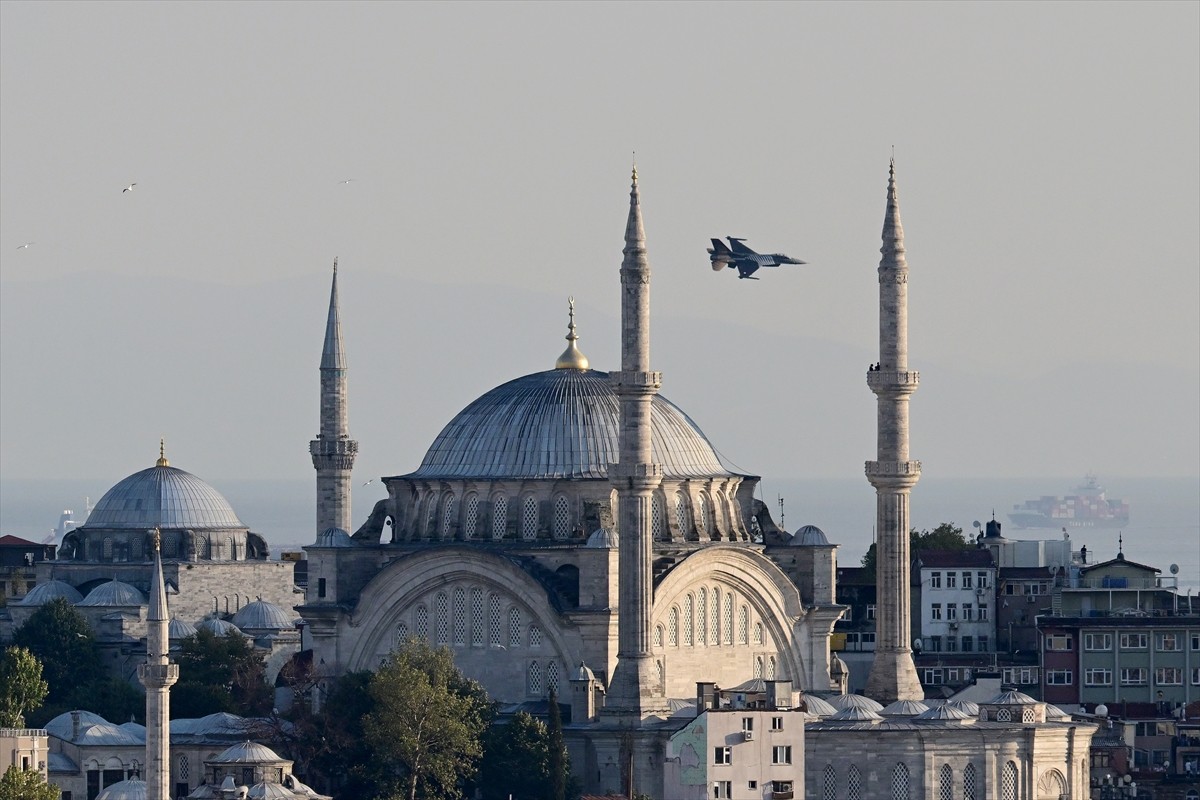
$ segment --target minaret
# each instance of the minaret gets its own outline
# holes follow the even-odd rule
[[[898,203],[893,159],[890,168],[879,274],[879,362],[867,372],[868,387],[877,395],[877,460],[866,462],[866,476],[877,492],[876,544],[877,628],[875,656],[865,690],[866,695],[886,705],[898,699],[922,700],[923,692],[911,654],[909,496],[920,475],[920,462],[909,459],[909,397],[917,388],[919,374],[909,370],[907,358],[907,286],[908,272]]]
[[[352,524],[351,503],[351,473],[359,442],[349,439],[347,400],[346,358],[342,342],[337,287],[337,261],[335,257],[326,331],[320,367],[321,396],[320,401],[320,431],[316,439],[310,442],[310,451],[317,476],[316,531],[318,535],[331,528],[338,528],[349,532]]]
[[[604,711],[639,718],[664,705],[651,654],[652,556],[651,512],[653,492],[662,481],[662,466],[653,463],[650,422],[651,403],[661,384],[661,373],[650,371],[649,312],[650,267],[647,258],[635,166],[633,173],[623,261],[620,270],[622,330],[622,370],[609,376],[620,404],[619,463],[609,465],[609,477],[618,495],[619,566],[618,655]]]
[[[169,638],[168,634],[169,616],[163,576],[160,549],[161,538],[159,529],[150,532],[154,551],[154,564],[148,601],[146,651],[146,662],[138,667],[139,679],[146,689],[146,755],[145,782],[148,800],[170,800],[169,688],[178,680],[178,665],[168,663]]]

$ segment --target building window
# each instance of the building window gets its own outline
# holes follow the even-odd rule
[[[462,645],[466,643],[467,620],[466,596],[465,591],[461,588],[456,588],[453,592],[453,640],[455,644]]]
[[[534,661],[529,664],[528,673],[528,693],[533,696],[540,696],[542,693],[542,683],[541,666],[539,662]]]
[[[402,622],[397,624],[396,635],[396,646],[398,647],[403,645],[409,637],[408,627],[406,623]]]
[[[658,541],[666,538],[663,534],[663,500],[661,495],[657,492],[652,496],[651,511],[651,532],[653,540]]]
[[[559,667],[557,661],[551,661],[547,663],[546,671],[547,675],[547,692],[557,695],[559,690]]]
[[[1052,670],[1046,670],[1046,683],[1049,685],[1071,685],[1073,682],[1073,672],[1070,670]]]
[[[455,509],[455,499],[453,494],[446,494],[443,506],[443,515],[440,530],[440,538],[445,539],[449,539],[452,533],[453,517]]]
[[[792,762],[792,745],[777,745],[772,748],[772,764],[777,765],[790,765]]]
[[[747,605],[742,605],[740,609],[739,622],[739,643],[742,645],[748,645],[749,633],[749,613]]]
[[[1145,633],[1121,633],[1119,637],[1119,645],[1121,650],[1134,649],[1146,649],[1148,646],[1148,635]]]
[[[754,673],[753,677],[758,678],[764,678],[764,662],[762,656],[756,656],[754,660]]]
[[[678,638],[679,628],[679,612],[678,607],[673,606],[669,611],[668,632],[668,639],[670,646],[678,646],[679,642]]]
[[[478,512],[478,496],[475,494],[471,494],[466,498],[464,521],[464,538],[469,540],[475,538],[477,532]]]
[[[521,643],[521,615],[520,610],[514,607],[509,609],[509,647],[519,647]]]
[[[190,761],[188,755],[180,755],[178,758],[177,776],[180,781],[188,781],[190,772]]]
[[[944,670],[940,668],[926,668],[924,671],[924,684],[932,686],[940,685],[944,683]]]
[[[714,765],[728,765],[732,763],[732,748],[729,746],[718,746],[714,748]]]
[[[987,572],[977,572],[976,575],[977,580],[976,583],[978,589],[987,589],[989,584]]]
[[[931,620],[938,621],[943,620],[942,605],[940,604],[932,604],[931,609]]]
[[[958,607],[956,603],[951,603],[946,605],[946,617],[948,621],[957,621],[958,617]]]
[[[742,729],[743,733],[748,731],[752,733],[754,728],[754,717],[742,717]]]
[[[478,588],[471,588],[471,644],[474,646],[482,646],[484,642],[485,619],[484,612],[483,591]]]
[[[693,646],[693,628],[694,600],[692,595],[688,594],[684,599],[683,618],[683,642],[684,646]]]
[[[1192,668],[1191,677],[1191,685],[1196,686],[1200,686],[1200,667]]]
[[[754,641],[755,645],[763,645],[765,641],[764,630],[764,625],[760,622],[756,622],[754,628]]]
[[[837,800],[836,781],[836,770],[832,764],[826,764],[823,771],[822,800]]]
[[[711,503],[706,493],[701,492],[699,496],[700,509],[701,519],[705,535],[712,539],[714,532],[714,520],[711,508]]]
[[[1085,686],[1112,686],[1112,672],[1110,669],[1090,668],[1085,671]]]
[[[953,781],[953,773],[949,764],[944,764],[939,771],[939,800],[954,800]],[[964,573],[964,576],[969,575],[969,573]]]
[[[940,571],[930,572],[930,589],[940,589],[942,586],[942,574]]]
[[[499,495],[493,501],[492,528],[492,536],[493,540],[499,540],[503,539],[506,533],[507,525],[507,509],[508,503],[506,495]]]
[[[866,618],[868,621],[872,621],[876,619],[876,612],[877,608],[876,604],[868,604],[866,610]]]
[[[554,504],[553,527],[554,537],[558,539],[564,539],[568,537],[570,532],[570,505],[568,500],[564,495],[559,495],[556,499]]]
[[[687,538],[690,531],[687,518],[687,505],[686,500],[682,492],[675,493],[675,509],[677,526],[682,537]]]
[[[1182,670],[1175,667],[1162,667],[1155,670],[1155,681],[1156,685],[1160,685],[1173,686],[1182,685]]]
[[[973,577],[971,572],[962,572],[962,583],[961,585],[963,589],[969,589],[973,588],[972,583],[973,585]]]
[[[973,608],[973,604],[963,604],[962,609],[962,617],[964,621],[972,621],[974,616]]]
[[[781,716],[772,717],[771,724],[771,730],[776,731],[780,731],[784,729],[784,718]]]
[[[529,646],[532,648],[537,648],[541,646],[542,640],[542,633],[540,627],[535,624],[531,624],[529,630]]]
[[[952,589],[957,588],[957,573],[953,572],[946,572],[946,581],[945,585],[947,589]]]
[[[428,609],[423,605],[418,605],[415,610],[415,630],[416,636],[422,639],[428,639],[429,630]]]
[[[985,636],[978,636],[978,652],[989,652],[989,646],[990,644],[989,637]]]
[[[720,629],[720,610],[721,590],[715,586],[712,592],[710,619],[709,644],[713,645],[719,645],[721,640]]]
[[[705,645],[707,642],[707,589],[701,586],[698,593],[696,616],[697,620],[696,639],[697,645]]]
[[[1112,635],[1107,633],[1102,634],[1094,633],[1086,633],[1084,636],[1084,649],[1090,651],[1106,651],[1112,649]]]
[[[946,637],[945,642],[946,646],[945,648],[946,652],[957,652],[958,648],[958,637],[951,635]]]
[[[447,644],[449,640],[449,599],[447,595],[443,593],[437,593],[435,600],[435,620],[436,642],[439,644]]]
[[[1171,652],[1180,651],[1182,648],[1181,636],[1177,633],[1162,633],[1158,635],[1157,649],[1162,652]]]
[[[769,680],[775,680],[777,677],[777,664],[776,657],[772,655],[768,657],[766,678]]]
[[[862,800],[862,784],[860,771],[857,766],[851,765],[848,772],[847,789],[847,800]]]
[[[732,646],[734,639],[733,620],[733,607],[734,603],[732,593],[726,592],[724,599],[723,621],[724,639],[724,644]]]
[[[712,797],[716,800],[729,800],[732,796],[732,781],[715,781],[713,784],[713,792]]]
[[[525,540],[531,540],[535,539],[537,535],[538,515],[538,501],[532,496],[528,496],[523,500],[522,515],[522,538]]]
[[[974,764],[968,763],[963,771],[963,800],[977,800],[976,781],[976,769]]]
[[[978,607],[978,621],[986,621],[989,619],[988,608],[987,604],[980,604]]]
[[[909,774],[907,766],[903,763],[898,763],[894,768],[892,772],[892,800],[906,800],[909,796]]]
[[[1073,651],[1073,641],[1071,635],[1055,634],[1053,635],[1046,635],[1045,640],[1045,649],[1051,651]]]
[[[1120,673],[1122,686],[1130,686],[1145,685],[1147,682],[1147,670],[1144,668],[1122,668]]]
[[[929,639],[929,650],[932,652],[942,652],[942,636],[931,636]]]
[[[493,594],[490,598],[489,621],[490,625],[489,630],[489,644],[494,647],[500,647],[502,639],[501,612],[501,604],[499,596]]]
[[[318,578],[318,598],[325,598],[327,589],[326,588],[326,578]]]
[[[972,636],[962,636],[962,652],[973,652],[974,648],[974,641]]]
[[[664,630],[662,625],[657,625],[654,627],[653,640],[653,646],[656,648],[662,648],[664,644]]]
[[[1006,763],[1002,771],[1001,782],[1001,800],[1017,800],[1017,782],[1018,777],[1016,764],[1010,761]]]

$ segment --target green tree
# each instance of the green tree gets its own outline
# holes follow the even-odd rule
[[[14,632],[13,643],[27,649],[42,663],[44,680],[48,683],[47,704],[61,705],[67,703],[79,687],[85,686],[106,672],[99,655],[94,635],[85,617],[63,598],[56,598],[35,611],[26,622]]]
[[[273,689],[264,680],[265,662],[261,653],[255,650],[251,641],[235,631],[221,637],[202,628],[197,634],[182,640],[179,658],[180,681],[172,691],[171,713],[173,718],[197,717],[223,711],[249,716],[267,714],[273,706]]]
[[[975,547],[974,539],[966,535],[961,528],[951,523],[942,523],[931,530],[919,531],[914,527],[910,532],[910,554],[914,554],[920,550],[966,550]],[[862,558],[861,565],[873,575],[876,568],[876,544],[872,543]]]
[[[567,800],[568,781],[570,776],[569,756],[563,738],[561,714],[556,691],[551,690],[549,701],[548,747],[551,794],[551,800]]]
[[[42,677],[42,664],[27,648],[12,645],[6,649],[0,659],[0,728],[25,728],[24,712],[40,707],[48,692],[48,684]]]
[[[553,795],[553,782],[551,772],[550,736],[547,726],[541,721],[521,711],[505,724],[490,727],[484,736],[484,746],[478,781],[484,800],[506,800],[510,795],[521,800],[549,800]]]
[[[480,685],[465,678],[454,665],[452,655],[447,648],[434,648],[422,640],[410,639],[390,654],[370,681],[368,689],[374,709],[363,718],[364,733],[377,759],[394,769],[408,800],[461,797],[460,784],[475,774],[481,753],[481,738],[490,720],[491,711],[489,699]]]
[[[62,791],[56,784],[48,784],[46,778],[39,772],[35,770],[23,770],[12,764],[0,779],[0,800],[59,800]]]

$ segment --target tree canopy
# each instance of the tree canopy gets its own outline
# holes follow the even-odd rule
[[[0,728],[25,728],[24,712],[40,707],[48,692],[48,684],[42,677],[42,664],[28,649],[18,646],[10,646],[0,656]]]
[[[69,701],[78,687],[87,685],[106,672],[99,655],[94,635],[85,617],[63,598],[55,598],[35,611],[26,622],[14,632],[13,644],[26,648],[42,663],[44,680],[48,683],[47,704],[59,705]]]
[[[920,531],[913,527],[910,532],[910,553],[915,553],[920,550],[966,550],[975,547],[975,539],[963,533],[963,529],[951,523],[940,524],[932,530]],[[873,575],[876,567],[876,544],[872,543],[863,557],[860,564]]]
[[[248,716],[268,713],[273,705],[273,688],[265,682],[265,662],[263,656],[246,637],[236,632],[219,637],[205,628],[182,640],[178,659],[180,679],[171,694],[171,718],[199,717],[223,711]]]
[[[57,785],[48,783],[45,777],[39,772],[35,770],[22,770],[15,764],[10,766],[0,779],[0,800],[59,800],[62,791]]]

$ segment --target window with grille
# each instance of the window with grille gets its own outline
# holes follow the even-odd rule
[[[687,538],[690,531],[690,527],[687,523],[687,506],[686,499],[682,492],[677,492],[675,496],[675,509],[677,526],[682,537]]]
[[[504,538],[506,532],[507,522],[507,497],[503,495],[498,495],[493,502],[492,525],[492,536],[493,540],[499,540]]]
[[[552,692],[557,695],[559,691],[559,669],[558,662],[554,661],[547,662],[546,675],[547,693]]]
[[[679,612],[678,607],[672,607],[669,612],[668,627],[668,641],[671,646],[678,646],[679,642],[678,638],[679,628]]]
[[[664,641],[664,631],[662,625],[656,625],[654,629],[653,638],[653,646],[657,648],[663,647]]]
[[[704,532],[706,536],[711,537],[713,532],[713,521],[710,501],[707,494],[701,493],[699,496],[700,514]]]
[[[733,595],[727,592],[724,597],[723,622],[724,644],[732,646],[734,637],[733,620]]]
[[[432,538],[436,531],[435,527],[437,512],[437,505],[436,498],[430,494],[426,502],[427,510],[425,524],[425,536]]]
[[[764,674],[764,662],[762,656],[756,656],[754,662],[754,678],[763,678]]]
[[[535,539],[537,535],[538,515],[538,501],[532,496],[528,496],[523,500],[522,513],[522,524],[521,526],[522,538],[526,540],[531,540]]]
[[[963,800],[978,800],[977,787],[977,774],[974,764],[967,764],[963,772]]]
[[[1009,761],[1005,765],[1002,771],[1001,782],[1001,800],[1017,800],[1017,789],[1018,775],[1017,768],[1014,762]]]
[[[422,639],[428,639],[429,630],[428,611],[424,605],[417,605],[415,612],[415,630],[416,636]]]
[[[776,679],[777,664],[775,656],[769,656],[767,664],[767,670],[766,677],[768,680],[772,680]]]
[[[396,634],[396,645],[399,646],[405,643],[409,636],[407,623],[401,622],[397,625]]]
[[[1006,708],[999,708],[995,714],[995,720],[1001,722],[1008,722],[1012,719],[1010,710]]]
[[[953,781],[953,774],[949,764],[944,764],[939,771],[939,800],[954,800]],[[964,573],[965,576],[970,573]]]
[[[696,619],[697,617],[696,642],[699,646],[707,643],[707,591],[703,586],[699,590],[697,598],[697,608]]]
[[[657,541],[665,539],[664,533],[663,506],[663,500],[661,495],[657,492],[652,496],[651,509],[651,528],[652,538]]]
[[[453,494],[446,494],[443,504],[443,515],[441,523],[441,529],[440,537],[443,539],[451,538],[455,509],[455,498]]]
[[[693,606],[693,596],[689,593],[685,598],[683,612],[683,642],[684,646],[693,646],[693,617],[694,613]]]
[[[177,776],[180,781],[188,781],[190,772],[190,763],[188,755],[180,755],[178,759],[178,765]]]
[[[564,495],[560,495],[555,499],[553,519],[553,529],[555,538],[560,539],[564,539],[568,537],[570,533],[570,505],[568,500]]]
[[[478,588],[471,588],[471,643],[475,646],[482,646],[484,642],[485,619],[484,612],[483,591]]]
[[[455,644],[461,645],[466,643],[467,618],[466,597],[464,589],[460,588],[455,588],[453,594],[453,640]]]
[[[760,645],[764,644],[764,630],[762,622],[756,622],[754,628],[754,642],[756,645]]]
[[[909,796],[909,772],[907,766],[903,763],[898,763],[892,771],[892,779],[891,784],[893,800],[906,800]]]
[[[542,642],[542,633],[540,627],[535,624],[531,624],[529,630],[529,646],[532,648],[540,647]]]
[[[449,637],[449,599],[445,593],[437,593],[435,600],[435,617],[436,639],[437,643],[442,644],[448,643]]]
[[[514,607],[509,610],[509,647],[518,647],[521,643],[521,615],[520,610]]]
[[[719,588],[713,588],[710,616],[710,627],[709,636],[710,644],[719,646],[721,637],[720,632],[720,608],[721,592]]]
[[[113,538],[106,538],[103,540],[102,551],[102,555],[105,560],[111,560],[113,556]]]
[[[655,664],[656,670],[657,685],[660,691],[665,692],[665,667],[662,660],[656,660]]]
[[[822,793],[822,800],[838,800],[836,786],[836,770],[832,764],[826,764],[823,770]]]
[[[534,661],[530,663],[528,670],[528,694],[539,697],[542,693],[542,674],[540,662]]]
[[[847,785],[847,800],[863,800],[862,795],[862,782],[861,775],[857,766],[851,765],[848,770]]]
[[[742,645],[749,645],[749,613],[748,606],[742,605],[740,609],[739,620],[739,643]]]
[[[489,619],[489,645],[499,647],[502,641],[501,610],[501,602],[498,595],[493,594],[490,598]]]
[[[475,494],[471,494],[466,498],[464,511],[463,532],[465,539],[474,539],[477,533],[478,511],[478,496]]]

